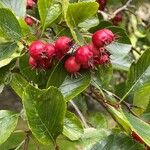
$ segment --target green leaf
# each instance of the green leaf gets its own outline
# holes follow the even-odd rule
[[[61,1],[59,0],[38,0],[38,8],[40,16],[42,23],[43,30],[47,27],[54,21],[58,18],[62,11]]]
[[[99,141],[105,139],[109,134],[110,136],[110,131],[105,129],[99,129],[91,128],[87,128],[84,130],[84,134],[82,136],[80,141],[79,141],[81,145],[85,148],[89,149],[95,144]]]
[[[18,120],[18,114],[10,111],[4,110],[0,110],[0,145],[6,141],[9,137],[16,127]]]
[[[25,89],[28,84],[28,82],[19,74],[15,73],[14,75],[13,73],[12,79],[10,84],[12,88],[17,94],[22,100],[22,96]]]
[[[102,87],[107,87],[108,86],[110,81],[112,78],[113,71],[112,66],[111,64],[106,64],[108,65],[101,65],[97,67],[96,74],[97,80],[99,80],[99,84],[100,82]]]
[[[1,84],[6,82],[7,84],[7,80],[11,74],[11,72],[10,74],[11,70],[15,65],[15,63],[13,62],[1,68],[0,69],[0,86]]]
[[[129,68],[132,62],[131,61],[129,55],[129,53],[132,47],[132,45],[119,43],[115,42],[113,42],[113,43],[107,46],[106,48],[111,54],[111,61],[112,63],[114,68],[118,69],[125,70],[127,71]]]
[[[0,5],[4,6],[3,7],[11,9],[16,15],[17,16],[24,18],[26,13],[26,1],[24,0],[18,0],[20,1],[16,0],[0,0]]]
[[[99,20],[97,16],[92,16],[91,18],[87,19],[84,21],[78,24],[80,25],[77,25],[81,28],[82,28],[86,31],[95,26],[99,23]]]
[[[73,141],[77,140],[82,136],[83,132],[84,132],[83,127],[80,121],[73,113],[67,112],[65,117],[64,124],[63,134],[69,138],[69,139]]]
[[[118,133],[120,134],[112,134],[102,141],[101,141],[93,146],[91,149],[92,150],[143,150],[145,149],[144,146],[136,142],[130,137],[122,133]]]
[[[1,146],[0,144],[0,149],[2,150],[6,150],[15,149],[25,138],[25,134],[22,132],[18,133],[12,133],[10,137],[8,138],[6,142],[4,142]],[[21,150],[20,148],[19,150]]]
[[[147,96],[147,91],[146,91],[143,89],[148,88],[148,86],[150,83],[150,50],[146,50],[148,51],[145,51],[141,57],[140,57],[138,61],[133,63],[130,68],[129,75],[128,73],[127,88],[127,93],[124,97],[131,92],[132,92],[136,91],[135,95],[135,99],[137,97],[137,93],[138,91],[140,97],[141,93],[143,97],[141,98],[143,99],[142,104],[144,100],[145,101],[144,104],[145,105],[144,108],[149,103],[149,99],[148,97],[149,93]],[[139,102],[140,98],[139,100],[138,98],[138,104]],[[144,97],[145,99],[142,98]]]
[[[123,110],[121,108],[117,109],[114,107],[108,104],[107,105],[109,111],[115,119],[120,126],[128,133],[132,132],[131,131],[131,125],[123,112]]]
[[[150,101],[150,84],[146,84],[139,89],[134,92],[134,94],[133,105],[137,106],[138,107],[140,108],[134,108],[134,111],[138,114],[142,114],[147,108]],[[141,100],[142,98],[142,102]]]
[[[68,101],[72,99],[78,95],[82,92],[89,86],[91,79],[91,77],[90,72],[84,72],[80,74],[82,75],[76,78],[71,79],[71,77],[67,76],[63,83],[59,88],[63,95],[66,101]]]
[[[17,45],[15,42],[6,42],[4,43],[0,43],[0,61],[7,58],[8,57],[9,57],[16,51]]]
[[[22,51],[24,47],[21,43],[18,43],[16,47],[15,52],[13,52],[13,54],[5,59],[1,60],[0,63],[0,68],[5,66],[9,64],[11,62],[15,62],[17,57],[20,57]]]
[[[133,132],[134,130],[138,136],[149,146],[150,146],[150,125],[147,123],[136,117],[131,114],[127,113],[125,113],[125,115],[130,123],[131,124],[131,128]]]
[[[8,9],[0,8],[0,28],[2,28],[2,30],[6,33],[8,37],[14,40],[19,40],[22,36],[21,29],[19,24],[16,18],[13,13],[9,10]]]
[[[65,62],[61,61],[57,64],[56,65],[53,69],[49,77],[47,84],[47,89],[50,85],[51,86],[59,87],[64,81],[67,75],[67,73],[64,68],[64,63]]]
[[[27,117],[28,123],[31,130],[34,136],[42,143],[48,145],[52,142],[55,143],[55,141],[59,134],[61,134],[63,130],[63,126],[65,114],[66,106],[64,99],[62,95],[58,90],[57,88],[51,87],[47,89],[41,90],[29,85],[30,86],[27,86],[23,95],[23,103]]]
[[[108,123],[106,117],[107,116],[99,112],[90,112],[88,116],[88,121],[93,127],[101,129],[99,128],[107,128],[108,127]]]
[[[63,9],[64,11],[64,17],[67,24],[70,29],[71,32],[73,37],[76,41],[78,43],[82,45],[83,44],[84,44],[83,38],[80,32],[78,27],[79,23],[81,23],[86,20],[90,18],[96,14],[98,9],[98,4],[95,2],[83,2],[73,3],[68,5],[64,2],[65,4],[63,5],[65,5]]]

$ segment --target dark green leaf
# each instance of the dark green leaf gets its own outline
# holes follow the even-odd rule
[[[113,71],[112,66],[111,64],[106,64],[108,65],[104,65],[98,66],[98,67],[96,71],[96,76],[98,81],[99,79],[99,84],[100,82],[102,87],[107,87],[108,86],[110,81],[112,78]]]
[[[9,137],[16,127],[18,120],[18,114],[10,111],[4,110],[0,110],[0,145],[6,141]]]
[[[9,57],[16,51],[17,45],[15,42],[6,42],[4,43],[0,43],[0,61],[7,58],[8,57]]]
[[[134,104],[143,108],[143,110],[146,109],[147,106],[150,100],[150,93],[148,92],[150,87],[149,88],[150,80],[150,50],[148,50],[144,52],[144,53],[139,59],[136,63],[133,63],[130,69],[130,71],[128,75],[127,86],[127,92],[125,96],[124,97],[128,95],[131,92],[135,92],[134,103]],[[141,98],[143,99],[141,102]]]
[[[23,103],[26,113],[28,122],[31,130],[35,137],[42,143],[47,145],[55,141],[58,135],[62,133],[63,129],[63,124],[65,115],[66,105],[64,99],[62,95],[58,90],[57,88],[51,87],[47,89],[43,90],[36,89],[36,88],[30,85],[28,86],[27,86],[23,95]]]
[[[68,101],[72,99],[78,95],[86,89],[89,85],[91,80],[91,76],[89,72],[85,72],[81,73],[81,76],[79,76],[76,78],[71,79],[71,77],[67,76],[63,83],[60,87],[61,88],[59,88],[65,98],[66,101]]]
[[[0,8],[0,28],[2,28],[2,30],[6,33],[8,37],[14,40],[18,40],[20,39],[22,35],[20,26],[16,18],[13,13],[9,10],[8,9]]]
[[[0,0],[0,3],[3,7],[11,9],[17,16],[24,18],[26,13],[26,1],[24,0],[18,0],[20,1],[16,0]]]
[[[64,62],[62,61],[57,64],[56,65],[53,69],[49,77],[47,84],[47,89],[50,85],[51,86],[59,87],[64,81],[67,75],[67,73],[64,68]]]
[[[118,134],[113,134],[109,136],[105,139],[102,141],[101,141],[93,146],[91,149],[92,150],[144,150],[144,146],[136,142],[130,137],[122,133]]]
[[[61,13],[62,11],[62,7],[60,2],[62,1],[58,0],[43,0],[45,1],[41,0],[38,0],[38,7],[40,16],[42,23],[43,29],[44,29],[54,21],[56,20]]]
[[[70,140],[75,141],[73,140],[78,140],[82,135],[84,131],[83,128],[83,127],[80,121],[73,113],[67,112],[65,117],[64,124],[63,134],[69,138]]]

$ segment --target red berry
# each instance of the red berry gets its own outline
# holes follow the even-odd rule
[[[110,44],[113,40],[114,42],[115,36],[111,30],[107,29],[102,29],[97,31],[93,34],[92,39],[93,43],[96,47],[101,48],[99,47],[103,47],[109,44]]]
[[[92,51],[94,56],[95,56],[99,55],[99,51],[93,44],[92,42],[91,44],[87,45],[90,50],[91,51]]]
[[[79,47],[76,52],[75,57],[77,62],[83,65],[88,65],[91,60],[93,57],[93,52],[87,47],[89,46],[81,46],[83,47]]]
[[[36,60],[31,57],[29,59],[29,65],[33,68],[31,69],[36,69],[38,66],[38,62],[37,64]]]
[[[69,50],[72,44],[72,40],[68,37],[64,36],[60,37],[55,41],[55,47],[57,51],[57,53],[66,54]]]
[[[32,8],[35,4],[36,3],[32,0],[27,0],[27,8]]]
[[[135,133],[137,132],[132,131],[131,135],[134,139],[135,140],[140,143],[143,143],[143,140]]]
[[[104,10],[106,6],[107,2],[107,0],[97,0],[97,1],[99,4],[99,10]]]
[[[46,70],[50,68],[51,66],[51,59],[44,58],[40,60],[39,63],[39,68],[42,69]]]
[[[122,23],[123,18],[123,14],[122,13],[118,13],[112,20],[113,24],[117,26],[121,21]]]
[[[77,73],[80,69],[80,64],[77,63],[74,56],[70,56],[65,62],[65,68],[67,72],[72,73]]]
[[[34,58],[36,60],[40,60],[45,57],[46,56],[44,56],[46,52],[45,48],[45,44],[41,41],[40,40],[36,41],[32,42],[32,43],[29,47],[29,52],[30,56]]]
[[[53,45],[49,43],[45,45],[45,49],[47,53],[48,58],[50,58],[54,56],[56,51],[54,45]]]
[[[27,25],[32,26],[34,22],[34,20],[32,18],[28,17],[27,18],[26,16],[25,21],[27,24]]]
[[[108,54],[104,54],[99,57],[95,58],[94,63],[96,65],[101,65],[107,63],[109,60],[109,55]]]

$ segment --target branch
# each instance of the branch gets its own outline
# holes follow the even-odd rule
[[[138,114],[133,113],[135,112],[130,109],[133,107],[138,108],[138,107],[128,103],[124,101],[122,101],[123,105],[128,109],[131,114],[139,118],[140,117],[136,115]],[[115,99],[119,101],[122,99],[116,95],[115,94],[110,92],[103,89],[103,91],[108,94],[109,94],[110,93]],[[109,92],[109,93],[108,93],[108,92]]]
[[[114,18],[119,12],[123,12],[122,11],[127,9],[127,7],[129,7],[132,1],[133,0],[128,0],[125,5],[124,5],[116,10],[109,18],[110,20]]]
[[[85,118],[79,109],[73,101],[70,101],[71,104],[74,108],[82,121],[86,129],[87,128],[89,127],[87,123],[86,124],[86,119]]]
[[[40,23],[40,21],[34,17],[28,14],[26,16],[31,18],[32,19],[37,23]]]

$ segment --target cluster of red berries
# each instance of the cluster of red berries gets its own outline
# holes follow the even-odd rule
[[[38,0],[27,0],[26,8],[29,9],[31,9],[36,5],[37,1]],[[25,23],[26,21],[27,25],[31,26],[36,22],[30,17],[26,16],[25,19]]]
[[[105,47],[113,41],[115,40],[115,34],[113,34],[113,32],[108,29],[103,29],[96,31],[92,36],[92,43],[87,45],[81,46],[77,48],[74,47],[76,47],[74,42],[68,37],[64,36],[60,37],[55,41],[54,45],[49,43],[46,43],[46,44],[41,41],[33,41],[29,47],[29,53],[30,57],[29,62],[30,66],[34,69],[45,69],[45,70],[50,68],[53,57],[54,58],[58,60],[67,55],[67,60],[66,58],[64,66],[66,70],[66,71],[72,74],[76,74],[81,68],[86,69],[94,68],[98,65],[101,65],[106,63],[109,62],[109,54]]]

